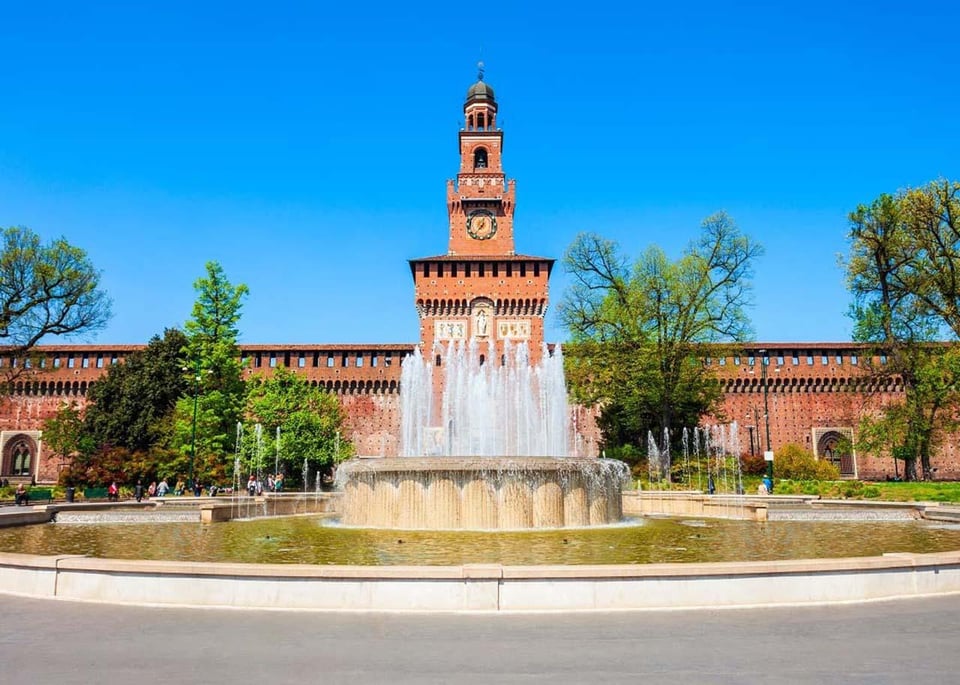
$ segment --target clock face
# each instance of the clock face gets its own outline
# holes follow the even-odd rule
[[[497,229],[496,218],[493,213],[488,210],[475,210],[468,215],[466,229],[469,236],[478,240],[484,240],[492,238],[496,233]]]

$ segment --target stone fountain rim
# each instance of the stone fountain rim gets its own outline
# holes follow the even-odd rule
[[[625,463],[615,459],[576,457],[493,457],[464,456],[460,457],[404,457],[382,458],[355,458],[341,463],[337,469],[347,473],[370,473],[432,471],[471,471],[475,472],[508,471],[543,472],[547,471],[590,470],[599,470],[613,468],[628,468]]]

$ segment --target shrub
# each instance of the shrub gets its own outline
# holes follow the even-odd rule
[[[741,465],[742,473],[746,475],[762,475],[766,473],[766,463],[762,455],[750,455],[748,454],[741,457]]]
[[[778,478],[786,478],[798,480],[839,480],[839,471],[834,465],[826,461],[816,459],[812,453],[795,444],[786,444],[776,451],[774,464],[775,472]]]
[[[843,484],[841,490],[842,496],[845,498],[859,498],[864,496],[864,484],[860,481],[848,481]]]
[[[639,448],[631,444],[626,445],[607,447],[603,450],[603,454],[607,458],[623,461],[632,467],[636,467],[642,460],[645,465],[645,455]]]

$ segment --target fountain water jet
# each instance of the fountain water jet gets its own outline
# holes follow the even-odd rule
[[[404,457],[464,456],[569,457],[570,423],[561,350],[558,345],[552,354],[543,346],[541,363],[531,367],[528,346],[524,343],[515,346],[506,340],[500,366],[496,364],[496,351],[492,343],[481,344],[475,340],[468,344],[454,343],[447,346],[442,358],[443,387],[440,398],[434,398],[434,374],[438,368],[434,360],[422,357],[418,348],[403,361],[401,377],[401,417],[402,429],[400,455]]]
[[[404,360],[401,375],[401,458],[392,459],[359,459],[344,463],[337,471],[338,484],[344,491],[342,523],[356,526],[413,529],[520,529],[596,525],[618,521],[622,517],[621,488],[628,474],[625,464],[614,460],[570,457],[569,450],[571,425],[560,346],[551,353],[544,345],[540,364],[531,365],[528,346],[505,341],[499,366],[493,343],[447,344],[439,364],[416,351]],[[443,373],[439,398],[434,396],[434,373]]]

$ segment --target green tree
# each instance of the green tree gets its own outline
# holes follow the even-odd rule
[[[742,233],[726,214],[720,212],[705,219],[698,238],[691,243],[677,261],[670,261],[659,247],[649,247],[631,267],[615,243],[593,234],[580,234],[564,256],[565,267],[574,279],[560,307],[560,317],[571,333],[572,343],[564,347],[574,396],[583,401],[602,404],[601,422],[607,444],[633,442],[644,446],[647,429],[661,436],[664,428],[696,424],[702,414],[717,410],[720,394],[714,376],[703,364],[703,343],[745,341],[751,332],[745,310],[750,301],[753,261],[762,254],[761,246]]]
[[[69,403],[63,402],[55,415],[45,420],[42,426],[44,446],[54,454],[61,456],[61,463],[66,467],[61,475],[68,481],[73,481],[74,472],[71,466],[81,452],[89,452],[92,447],[92,443],[84,431],[84,424],[82,412],[74,401]]]
[[[93,385],[88,394],[89,403],[85,415],[85,432],[96,447],[122,447],[132,452],[146,451],[165,446],[169,439],[170,419],[178,399],[188,390],[188,384],[181,370],[180,354],[187,341],[183,333],[176,329],[167,329],[162,336],[154,336],[143,350],[128,355],[123,363],[111,366],[106,374]]]
[[[308,381],[294,372],[280,366],[269,376],[258,375],[249,380],[245,411],[246,424],[245,435],[253,436],[253,424],[262,424],[264,447],[258,455],[253,439],[246,440],[246,462],[251,469],[266,468],[272,470],[276,453],[288,472],[298,473],[305,459],[313,468],[327,468],[353,455],[350,442],[337,438],[342,433],[343,415],[340,404],[335,396],[317,387],[310,385]],[[278,426],[280,438],[278,452],[275,437]]]
[[[897,199],[907,236],[908,257],[898,271],[895,283],[895,293],[916,301],[917,308],[948,330],[952,339],[960,339],[960,182],[941,179],[920,188],[906,190],[897,195]]]
[[[916,462],[920,462],[924,479],[932,475],[931,454],[944,433],[957,429],[952,409],[960,394],[960,372],[956,350],[936,342],[956,338],[960,332],[960,282],[957,275],[960,268],[960,184],[938,180],[922,188],[881,195],[869,205],[860,205],[850,216],[850,254],[846,264],[848,287],[853,297],[854,339],[875,344],[875,352],[889,361],[884,365],[867,365],[875,381],[896,379],[904,389],[904,402],[889,404],[861,420],[859,445],[866,451],[891,450],[895,458],[903,459],[905,479],[916,479]]]
[[[40,340],[48,336],[84,334],[101,329],[110,318],[110,299],[99,286],[100,275],[83,250],[70,244],[62,237],[43,245],[37,234],[25,227],[11,227],[3,231],[0,258],[0,344],[11,346],[11,355],[25,357]],[[25,369],[26,363],[12,368]]]
[[[242,284],[232,286],[218,262],[207,262],[206,275],[193,283],[198,296],[192,310],[192,316],[185,326],[188,341],[182,351],[182,369],[189,388],[177,403],[173,434],[173,448],[189,457],[199,476],[220,479],[224,477],[235,449],[236,426],[241,417],[245,392],[237,344],[238,328],[243,300],[248,294],[248,288]]]
[[[173,410],[186,385],[180,369],[180,351],[187,342],[183,332],[168,328],[162,337],[154,336],[145,348],[128,355],[122,364],[113,365],[90,389],[84,415],[81,435],[77,445],[70,474],[73,479],[91,484],[106,484],[115,479],[121,482],[129,482],[137,477],[169,476],[186,472],[186,460],[169,449]],[[64,413],[62,424],[66,435],[67,417]]]
[[[193,361],[200,360],[202,369],[209,377],[203,380],[205,389],[223,391],[232,395],[242,395],[242,381],[237,341],[243,300],[250,292],[244,283],[234,286],[228,281],[221,265],[215,262],[208,262],[205,266],[207,275],[198,279],[193,285],[198,297],[193,306],[191,318],[185,325],[188,343],[185,349],[186,359]]]

